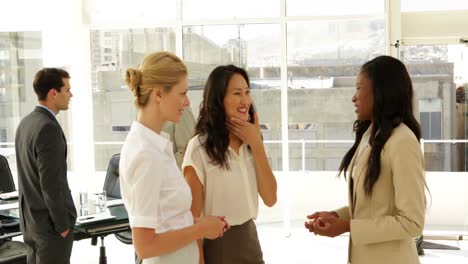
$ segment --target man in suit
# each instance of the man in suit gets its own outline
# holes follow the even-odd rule
[[[69,82],[70,76],[65,70],[53,68],[45,68],[36,73],[33,86],[39,102],[35,109],[20,122],[16,132],[15,144],[18,172],[20,220],[20,226],[23,233],[24,241],[33,249],[28,254],[28,263],[40,264],[45,263],[63,264],[68,263],[71,255],[73,240],[73,229],[76,219],[76,209],[73,202],[67,179],[67,165],[66,161],[67,153],[66,139],[60,126],[55,117],[60,111],[68,109],[69,102],[72,95]]]

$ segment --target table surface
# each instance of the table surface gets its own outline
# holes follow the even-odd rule
[[[75,240],[90,238],[94,236],[99,236],[126,231],[130,231],[128,215],[126,210],[123,204],[107,207],[110,213],[114,218],[102,220],[100,221],[81,224],[76,223],[74,228]],[[91,215],[100,210],[98,208],[95,204],[93,200],[88,200],[87,211],[82,209],[79,204],[78,195],[74,196],[75,205],[77,209],[77,215],[80,216],[86,211],[86,215]],[[19,208],[10,209],[0,210],[0,215],[8,218],[19,219]],[[6,204],[17,203],[18,199],[13,199],[9,200],[0,200],[0,204]],[[116,198],[107,197],[108,200],[112,200]]]

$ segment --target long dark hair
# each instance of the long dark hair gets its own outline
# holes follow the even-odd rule
[[[402,123],[406,124],[419,141],[421,137],[421,131],[420,126],[413,114],[413,91],[411,79],[406,68],[402,62],[390,56],[379,56],[370,61],[366,62],[361,68],[360,72],[366,76],[371,82],[374,102],[373,111],[373,120],[356,120],[353,127],[356,137],[354,144],[344,157],[341,163],[339,170],[346,178],[346,172],[357,149],[364,133],[372,123],[372,128],[369,143],[372,147],[368,162],[367,172],[364,184],[364,189],[367,196],[371,196],[373,187],[379,177],[381,166],[381,160],[380,158],[383,147],[391,135],[394,128],[398,126]]]
[[[227,120],[224,105],[224,99],[226,95],[228,85],[233,75],[240,74],[246,81],[250,88],[249,78],[247,73],[244,69],[231,65],[217,66],[210,74],[205,86],[203,96],[203,100],[200,105],[200,110],[195,130],[195,133],[201,136],[206,135],[206,139],[201,142],[213,164],[218,165],[227,169],[231,168],[227,162],[228,149],[230,140],[229,136],[230,132],[226,125]],[[250,122],[253,123],[255,110],[252,103],[249,109]]]

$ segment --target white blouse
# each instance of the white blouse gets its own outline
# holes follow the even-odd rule
[[[120,166],[120,185],[122,196],[129,218],[130,226],[155,229],[156,234],[187,227],[193,224],[193,218],[190,211],[191,205],[191,191],[176,164],[172,149],[172,144],[168,139],[168,135],[163,132],[159,135],[140,123],[134,121],[121,151]],[[195,242],[185,247],[169,254],[145,260],[144,263],[198,263],[198,250]],[[170,257],[170,261],[164,261]]]
[[[201,144],[200,140],[206,139],[197,135],[189,141],[182,166],[182,171],[189,166],[193,167],[200,181],[204,188],[204,198],[203,215],[226,216],[227,222],[231,225],[240,225],[251,219],[256,218],[258,213],[258,192],[254,160],[251,152],[246,144],[241,145],[239,151],[239,155],[231,148],[228,149],[227,161],[230,167],[230,171],[212,163],[205,149]]]

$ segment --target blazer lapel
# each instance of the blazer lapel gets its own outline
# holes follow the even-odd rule
[[[61,132],[64,143],[65,151],[65,159],[67,159],[67,142],[64,134],[62,129],[61,128]]]
[[[357,192],[356,191],[361,185],[362,180],[366,177],[367,167],[369,157],[371,149],[369,142],[370,135],[372,128],[371,124],[366,131],[363,136],[359,146],[354,156],[355,156],[354,173],[353,178],[354,180],[352,194],[353,192],[353,213],[356,202],[357,197],[356,196]]]
[[[356,204],[357,196],[357,192],[358,188],[362,185],[362,181],[365,179],[367,170],[367,162],[369,157],[370,151],[370,147],[367,146],[363,151],[361,155],[357,161],[356,159],[356,164],[354,177],[353,196],[353,211],[354,213],[354,208]]]
[[[354,177],[353,173],[355,173],[354,167],[356,162],[356,158],[357,154],[355,153],[350,163],[351,167],[350,171],[349,169],[348,183],[348,187],[349,191],[348,191],[349,209],[351,218],[353,218],[354,210],[354,182],[355,182],[353,178]]]

